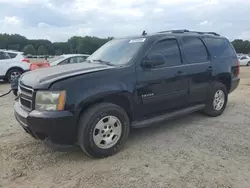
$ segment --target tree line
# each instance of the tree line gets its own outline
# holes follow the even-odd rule
[[[0,49],[4,49],[22,51],[26,54],[35,55],[54,55],[69,54],[76,53],[87,54],[91,54],[101,46],[114,37],[102,38],[88,36],[82,37],[78,36],[74,36],[70,38],[67,42],[56,42],[52,43],[51,41],[42,39],[34,39],[30,40],[25,37],[18,34],[0,34]],[[250,54],[250,42],[247,40],[235,39],[232,43],[237,53]]]
[[[52,55],[71,54],[75,53],[86,54],[91,54],[97,49],[108,41],[112,39],[112,37],[105,38],[101,38],[89,36],[82,37],[76,36],[71,37],[67,42],[56,42],[52,43],[51,41],[42,39],[28,39],[25,37],[18,34],[0,34],[0,49],[3,49],[21,51],[25,53],[23,54],[29,55],[27,54],[34,55]]]

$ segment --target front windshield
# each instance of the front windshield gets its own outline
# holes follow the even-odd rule
[[[137,39],[115,39],[108,42],[96,51],[89,57],[86,59],[90,61],[99,60],[103,61],[108,62],[113,65],[122,65],[128,63],[138,51],[142,45],[145,40],[145,38],[141,38]]]

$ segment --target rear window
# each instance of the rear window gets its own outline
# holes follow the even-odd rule
[[[223,57],[236,56],[235,50],[234,49],[230,43],[227,39],[217,38],[205,38],[204,40],[208,48],[208,49],[213,57]]]
[[[16,53],[12,53],[8,52],[9,55],[11,59],[16,57],[18,55]]]

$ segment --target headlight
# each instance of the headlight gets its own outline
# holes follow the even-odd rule
[[[35,108],[37,110],[53,111],[58,110],[64,110],[64,107],[66,99],[66,92],[64,91],[39,91],[36,93]]]

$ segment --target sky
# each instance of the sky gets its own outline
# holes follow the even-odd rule
[[[144,29],[149,33],[153,33],[159,31],[173,29],[185,29],[201,31],[213,31],[227,37],[231,40],[238,38],[250,40],[250,0],[0,0],[0,33],[18,33],[30,39],[47,39],[54,42],[65,41],[73,36],[85,36],[87,35],[101,37],[116,37],[141,34]]]

